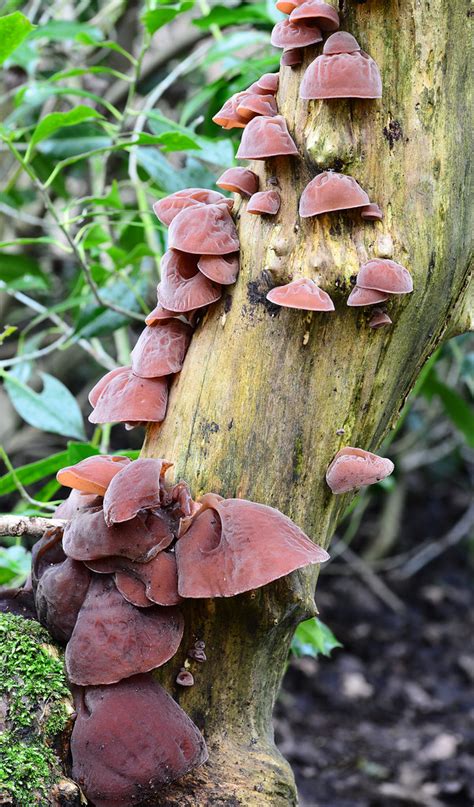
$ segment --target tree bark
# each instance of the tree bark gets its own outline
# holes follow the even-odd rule
[[[468,6],[466,2],[373,0],[364,4],[343,2],[341,28],[352,32],[381,68],[384,90],[383,101],[301,101],[297,94],[303,71],[321,49],[308,47],[301,69],[282,68],[278,104],[300,151],[300,158],[279,158],[249,166],[260,175],[262,190],[270,177],[277,177],[283,201],[276,220],[249,215],[244,202],[236,207],[241,243],[241,271],[238,281],[208,313],[194,335],[183,370],[173,383],[166,421],[148,432],[143,454],[173,460],[177,478],[186,478],[197,497],[207,491],[254,500],[280,508],[321,545],[327,545],[349,497],[333,496],[325,484],[325,469],[337,450],[346,444],[376,450],[396,419],[425,361],[446,336],[458,332],[469,320],[466,299],[469,276],[469,228],[466,188],[470,130],[466,107],[468,35]],[[198,601],[187,605],[188,642],[205,639],[208,662],[192,665],[196,686],[184,691],[174,686],[173,693],[203,731],[210,749],[210,762],[164,792],[157,805],[251,805],[281,807],[298,803],[293,777],[273,744],[271,712],[286,664],[291,635],[298,622],[313,613],[314,571],[306,571],[251,594],[228,600]],[[414,277],[415,293],[389,302],[394,327],[374,331],[368,327],[369,311],[348,308],[345,302],[360,264],[374,256],[393,258],[408,267]],[[303,220],[298,217],[298,200],[305,185],[318,171],[331,167],[352,175],[384,210],[384,222],[363,223],[358,214],[348,212]],[[310,276],[334,297],[336,313],[316,314],[275,309],[264,299],[269,288],[299,276]],[[171,687],[185,656],[185,650],[169,663],[162,676]]]

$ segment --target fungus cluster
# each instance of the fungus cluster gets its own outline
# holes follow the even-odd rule
[[[49,529],[35,546],[33,553],[32,586],[39,620],[59,643],[66,645],[65,666],[75,699],[77,715],[71,739],[73,776],[96,807],[126,807],[151,797],[162,786],[207,761],[206,743],[197,727],[154,679],[150,672],[166,663],[178,653],[184,631],[184,617],[179,605],[187,598],[231,597],[263,586],[302,567],[328,560],[327,552],[315,544],[287,517],[271,507],[238,499],[225,499],[211,492],[195,503],[185,482],[168,485],[164,476],[172,464],[160,459],[139,459],[133,462],[125,457],[95,456],[58,471],[57,480],[73,490],[56,514],[68,518],[64,529]],[[207,660],[203,642],[197,640],[187,656],[200,664]],[[192,686],[195,676],[183,666],[175,679],[179,686]]]

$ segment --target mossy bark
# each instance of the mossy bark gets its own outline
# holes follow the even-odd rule
[[[256,500],[282,509],[319,543],[326,546],[348,498],[332,496],[324,481],[325,469],[338,448],[347,444],[375,450],[394,423],[425,361],[445,337],[460,330],[468,320],[469,225],[466,185],[470,140],[467,104],[468,3],[444,0],[371,2],[342,4],[342,29],[350,30],[381,67],[384,90],[383,101],[302,102],[297,95],[304,68],[321,50],[308,48],[301,69],[282,68],[278,105],[300,150],[300,158],[280,158],[250,166],[260,175],[262,190],[270,177],[277,177],[283,202],[276,220],[249,215],[243,202],[236,213],[241,242],[241,272],[237,283],[213,306],[195,333],[181,374],[174,381],[165,424],[148,432],[144,455],[166,457],[175,463],[176,476],[188,480],[196,496],[208,491]],[[297,798],[291,773],[272,743],[271,711],[285,666],[292,633],[298,621],[312,613],[315,578],[311,570],[257,592],[228,601],[197,602],[188,606],[188,640],[205,639],[208,663],[193,666],[197,684],[190,690],[173,691],[204,733],[211,749],[209,763],[164,793],[159,805],[293,805]],[[409,267],[416,292],[388,303],[394,327],[375,331],[368,327],[369,312],[347,308],[346,299],[360,264],[372,256],[390,257]],[[384,222],[363,223],[357,213],[334,214],[306,220],[298,219],[298,200],[306,183],[320,170],[331,167],[351,174],[384,210]],[[265,301],[267,289],[299,276],[310,276],[334,297],[336,313],[314,314],[275,309]],[[185,648],[164,672],[170,686],[185,657]]]

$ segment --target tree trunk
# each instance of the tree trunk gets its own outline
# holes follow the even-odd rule
[[[352,32],[381,68],[384,90],[383,101],[301,101],[297,94],[303,71],[321,50],[306,48],[304,67],[282,68],[278,104],[300,151],[300,158],[280,158],[250,165],[260,176],[262,190],[269,176],[278,177],[283,205],[276,220],[249,215],[241,203],[237,215],[241,244],[241,271],[238,281],[209,312],[194,335],[183,370],[174,382],[164,426],[150,429],[143,453],[173,460],[177,478],[186,478],[197,497],[207,491],[255,500],[279,508],[325,547],[349,498],[332,495],[325,483],[325,469],[337,450],[347,444],[375,450],[394,423],[424,363],[444,338],[466,328],[468,281],[468,213],[465,187],[470,126],[466,113],[468,6],[465,2],[373,1],[360,4],[344,2],[341,28]],[[205,639],[208,662],[191,666],[197,682],[189,691],[174,687],[173,693],[203,731],[210,749],[210,762],[167,790],[159,805],[251,805],[281,807],[298,803],[292,774],[272,742],[271,711],[285,669],[292,632],[299,621],[313,613],[314,572],[308,571],[232,600],[197,601],[187,605],[188,642]],[[368,327],[369,311],[348,308],[345,302],[360,264],[374,256],[393,258],[408,267],[414,277],[415,293],[389,302],[394,327],[374,331]],[[305,185],[320,169],[335,168],[353,176],[384,211],[384,222],[363,223],[359,215],[348,212],[303,220],[298,217],[298,200]],[[276,309],[265,300],[268,289],[298,276],[310,276],[334,297],[336,313],[316,314]],[[164,670],[165,682],[172,686],[187,649]]]

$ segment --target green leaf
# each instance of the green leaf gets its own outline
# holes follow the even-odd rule
[[[3,64],[6,60],[32,31],[34,27],[25,15],[18,11],[0,18],[0,64]]]
[[[194,138],[190,137],[188,134],[175,131],[168,131],[158,135],[152,135],[145,133],[140,134],[137,143],[141,145],[163,145],[162,151],[167,152],[182,151],[199,149],[200,147]]]
[[[0,370],[0,375],[4,378],[5,388],[12,404],[20,416],[30,425],[41,430],[65,436],[71,436],[82,440],[85,436],[82,414],[76,400],[62,382],[47,373],[40,373],[44,388],[38,393],[21,381],[11,372]]]
[[[46,458],[15,468],[15,474],[18,480],[26,487],[54,475],[62,468],[68,465],[72,465],[89,456],[95,455],[99,453],[98,449],[90,443],[69,441],[67,450],[53,454]],[[0,477],[0,497],[17,490],[12,472]]]
[[[312,618],[299,624],[295,633],[291,647],[293,654],[299,657],[304,656],[309,656],[316,657],[319,655],[330,656],[333,649],[343,646],[328,627],[317,618]]]
[[[111,310],[102,308],[94,300],[81,315],[76,326],[75,338],[90,338],[111,333],[124,325],[129,324],[129,318]],[[136,295],[133,290],[129,288],[125,282],[114,280],[113,285],[101,290],[101,296],[104,301],[120,304],[124,308],[135,311],[141,311]],[[146,289],[146,281],[144,277],[138,285],[137,294],[142,295]]]
[[[0,585],[20,586],[26,579],[29,573],[31,565],[31,554],[22,545],[15,545],[7,548],[0,547]]]
[[[44,140],[63,127],[73,126],[84,121],[104,117],[95,110],[84,105],[80,105],[66,112],[54,112],[47,115],[41,120],[34,131],[30,141],[26,155],[28,161],[34,147],[43,140]]]
[[[148,32],[152,35],[164,25],[176,18],[180,14],[193,8],[194,0],[182,0],[181,2],[173,4],[161,6],[153,10],[148,11],[143,15],[142,19]]]
[[[441,400],[444,409],[448,417],[457,429],[462,432],[468,445],[474,449],[474,410],[456,391],[439,380],[434,369],[425,382],[422,391],[424,396],[430,401],[435,395]]]
[[[49,286],[49,279],[42,271],[38,263],[32,258],[23,254],[15,254],[4,252],[0,252],[0,281],[2,281],[11,288],[16,290],[41,289],[46,290]]]
[[[99,28],[85,23],[70,21],[51,20],[44,25],[37,26],[34,31],[30,34],[30,39],[47,39],[50,41],[65,41],[72,40],[81,41],[81,37],[88,36],[88,44],[94,44],[103,39],[103,33]]]
[[[265,24],[269,25],[273,24],[273,20],[269,16],[267,8],[264,4],[240,4],[232,8],[222,5],[217,5],[212,8],[209,14],[193,21],[193,24],[203,30],[208,30],[213,24],[222,27],[233,25],[254,24]]]
[[[199,135],[187,127],[181,125],[169,119],[156,110],[149,111],[149,126],[154,133],[160,136],[167,135],[171,132],[181,135],[193,140],[195,147],[200,150],[199,158],[213,165],[217,165],[223,168],[232,165],[234,161],[234,148],[230,139],[222,137],[210,138]]]

